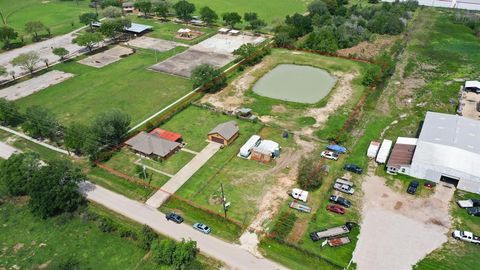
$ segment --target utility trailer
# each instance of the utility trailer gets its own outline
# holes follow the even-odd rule
[[[323,239],[328,239],[343,236],[349,233],[354,226],[354,223],[348,222],[344,225],[335,227],[318,231],[317,231],[310,233],[310,236],[313,241],[317,241]]]
[[[348,237],[338,237],[340,238],[336,238],[328,239],[327,241],[329,246],[332,247],[336,247],[340,246],[345,245],[351,242],[350,238]]]
[[[300,202],[293,201],[289,203],[289,207],[297,210],[302,212],[309,213],[311,212],[311,207],[305,204]]]

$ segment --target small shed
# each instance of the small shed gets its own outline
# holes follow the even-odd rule
[[[377,163],[382,164],[386,163],[387,160],[390,153],[390,152],[393,142],[390,140],[385,139],[383,140],[377,155],[376,160]]]
[[[392,150],[389,158],[387,164],[387,172],[391,174],[398,174],[396,173],[408,174],[412,161],[417,143],[417,139],[413,138],[399,137],[396,142]]]
[[[270,151],[257,147],[253,147],[251,151],[251,160],[253,160],[264,163],[269,163],[272,159],[272,155]]]
[[[170,141],[145,132],[140,132],[135,136],[127,140],[125,144],[129,146],[133,151],[144,156],[150,157],[155,159],[159,157],[165,159],[169,157],[179,149],[181,145],[180,143]]]
[[[181,143],[183,139],[181,134],[165,130],[158,128],[156,128],[149,133],[151,134],[161,138],[171,141]]]
[[[241,108],[239,109],[238,109],[236,113],[239,117],[246,118],[250,117],[252,114],[252,109],[248,108]]]
[[[229,31],[230,35],[236,36],[240,34],[240,31],[238,30],[233,29]]]
[[[239,129],[237,123],[234,121],[230,121],[218,125],[208,133],[208,140],[219,143],[225,145],[225,146],[230,144],[238,137],[239,133]]]

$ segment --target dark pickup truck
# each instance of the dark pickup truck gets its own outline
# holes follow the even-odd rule
[[[332,202],[336,204],[338,204],[347,208],[349,208],[351,206],[351,202],[348,200],[342,197],[337,196],[335,195],[331,195],[329,199]]]

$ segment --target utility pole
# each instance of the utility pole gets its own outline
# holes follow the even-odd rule
[[[223,183],[221,183],[221,190],[222,196],[222,200],[224,211],[224,216],[226,220],[227,218],[227,211],[226,202],[224,194]]]

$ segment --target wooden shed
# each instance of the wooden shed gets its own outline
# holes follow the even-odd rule
[[[224,145],[228,145],[232,143],[238,136],[239,134],[239,130],[238,126],[235,121],[230,121],[218,125],[208,133],[208,140],[211,141],[219,143]]]

